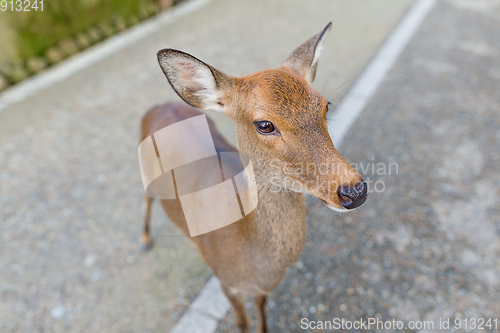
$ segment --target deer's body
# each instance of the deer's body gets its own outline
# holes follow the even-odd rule
[[[179,51],[162,49],[158,55],[160,64],[174,90],[188,103],[197,108],[220,108],[234,121],[237,129],[238,150],[250,157],[256,177],[258,198],[258,204],[254,211],[236,222],[217,230],[190,238],[197,246],[203,258],[220,280],[223,290],[234,308],[236,323],[242,332],[248,332],[248,323],[243,300],[243,294],[252,295],[255,299],[259,319],[258,332],[266,332],[264,309],[265,298],[280,282],[287,268],[295,262],[301,254],[305,240],[306,224],[303,192],[313,194],[324,202],[331,209],[342,211],[358,207],[366,198],[366,184],[334,148],[328,133],[325,116],[328,102],[308,84],[314,79],[321,43],[329,25],[323,31],[300,46],[279,69],[262,71],[242,78],[229,77],[195,58]],[[199,115],[201,111],[182,103],[171,103],[153,109],[143,118],[141,140],[158,130],[179,121]],[[161,200],[168,217],[189,237],[189,233],[180,200]],[[210,120],[209,126],[217,151],[235,151],[234,147],[227,143],[217,131]],[[147,197],[147,212],[142,243],[150,246],[149,218],[152,199]],[[318,170],[325,164],[334,166],[324,174]],[[294,172],[311,164],[315,167],[305,172]]]
[[[259,204],[253,212],[242,219],[226,227],[195,237],[190,237],[187,225],[179,199],[175,200],[161,200],[161,204],[172,222],[188,237],[196,244],[205,261],[219,278],[223,285],[230,286],[231,290],[253,295],[266,294],[275,288],[283,276],[285,269],[296,261],[302,250],[305,234],[305,217],[304,198],[301,193],[291,192],[271,193],[265,190],[258,191],[259,199]],[[151,109],[143,119],[141,141],[159,129],[188,118],[201,115],[200,111],[183,103],[171,103]],[[209,119],[209,125],[214,142],[217,151],[237,151],[218,132],[213,124]]]

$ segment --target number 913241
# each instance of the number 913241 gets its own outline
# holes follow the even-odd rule
[[[37,10],[43,11],[43,0],[9,0],[11,1],[5,0],[1,0],[0,3],[0,10],[3,11],[39,11]]]

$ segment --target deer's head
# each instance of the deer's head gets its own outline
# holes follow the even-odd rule
[[[234,121],[237,131],[239,150],[251,157],[259,187],[268,190],[287,190],[309,193],[320,199],[331,209],[338,211],[346,211],[357,207],[366,201],[367,193],[367,185],[362,178],[340,154],[335,148],[329,135],[326,118],[329,102],[309,85],[315,77],[318,60],[322,50],[325,37],[331,26],[331,22],[325,29],[308,40],[296,49],[283,64],[276,69],[265,70],[240,78],[231,77],[190,55],[173,49],[165,49],[158,52],[158,61],[172,87],[183,100],[194,107],[202,109],[216,109],[224,112]]]

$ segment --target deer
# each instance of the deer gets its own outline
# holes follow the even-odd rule
[[[242,333],[249,331],[249,322],[244,303],[244,296],[253,297],[258,318],[257,333],[267,332],[265,305],[268,295],[279,285],[287,269],[297,261],[302,252],[306,233],[306,212],[304,194],[309,194],[319,199],[328,209],[341,213],[353,210],[363,204],[367,197],[367,184],[360,175],[341,155],[334,146],[328,130],[326,117],[330,103],[310,85],[314,80],[324,41],[331,27],[331,21],[323,30],[303,43],[278,68],[262,70],[244,77],[229,76],[189,54],[173,49],[162,49],[157,54],[158,62],[170,85],[184,102],[174,102],[155,107],[144,116],[141,127],[141,141],[156,131],[179,121],[203,114],[199,109],[212,109],[223,112],[235,123],[237,138],[237,148],[229,144],[217,130],[213,121],[208,121],[216,149],[224,151],[239,151],[249,156],[252,162],[257,186],[258,204],[252,212],[228,226],[194,237],[190,236],[179,200],[159,200],[169,218],[196,246],[203,259],[220,281],[222,289],[234,311],[235,324]],[[149,224],[153,199],[146,195],[146,210],[143,233],[139,241],[148,250],[153,243]]]

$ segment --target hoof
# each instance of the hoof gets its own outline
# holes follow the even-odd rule
[[[239,332],[240,333],[248,333],[249,331],[248,326],[238,326]]]
[[[153,246],[153,241],[151,237],[143,235],[140,239],[139,241],[141,246],[141,250],[144,252],[150,251]]]

